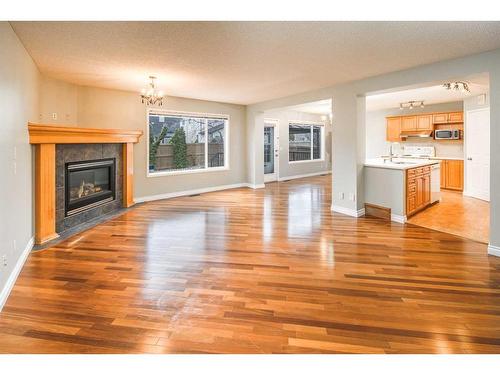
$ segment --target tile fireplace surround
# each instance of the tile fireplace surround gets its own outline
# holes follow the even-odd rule
[[[133,144],[138,142],[139,138],[143,132],[139,130],[104,129],[94,129],[29,123],[28,127],[31,144],[35,145],[35,245],[41,245],[58,237],[61,232],[84,222],[122,207],[127,208],[133,206]],[[116,193],[114,201],[102,205],[73,216],[64,216],[64,166],[66,162],[100,159],[113,157],[116,161]]]

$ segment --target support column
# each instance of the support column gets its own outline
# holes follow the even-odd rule
[[[364,197],[363,166],[365,159],[365,98],[344,90],[339,90],[332,98],[332,174],[333,181],[332,186],[332,210],[341,213],[356,217],[364,215]]]
[[[122,193],[123,197],[123,207],[127,208],[133,206],[135,203],[133,199],[133,174],[134,170],[133,161],[133,143],[124,143],[122,147],[123,171],[123,189]]]
[[[35,244],[39,245],[59,237],[56,231],[55,219],[56,211],[56,191],[55,187],[56,181],[55,144],[37,144],[35,147]]]
[[[263,141],[264,135],[264,112],[248,112],[247,117],[247,179],[250,187],[255,188],[264,188],[264,154],[263,149],[264,145]]]
[[[498,147],[500,144],[500,67],[498,64],[490,72],[490,236],[488,250],[489,255],[500,256],[500,152]]]

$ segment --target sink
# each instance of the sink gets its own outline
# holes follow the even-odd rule
[[[418,164],[414,162],[404,161],[392,161],[393,164],[400,164],[404,165],[408,164],[409,165],[414,164]]]

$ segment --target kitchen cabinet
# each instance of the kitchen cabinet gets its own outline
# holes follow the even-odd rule
[[[463,190],[464,180],[464,164],[462,160],[441,160],[441,189],[447,189],[461,191]]]
[[[433,114],[433,124],[442,124],[459,123],[463,123],[463,112],[450,112],[446,113],[437,113]]]
[[[417,130],[421,131],[424,130],[433,131],[432,115],[420,115],[418,116],[417,117]]]
[[[463,112],[454,112],[448,114],[448,123],[462,123],[463,121]]]
[[[435,113],[437,114],[433,114],[433,123],[436,124],[444,124],[448,123],[448,113]]]
[[[406,211],[406,215],[409,216],[428,206],[431,202],[431,166],[426,166],[424,167],[412,168],[407,170],[407,188]]]
[[[392,142],[400,142],[401,140],[400,136],[401,130],[401,117],[389,117],[391,118],[387,118],[386,137],[387,141]]]
[[[404,131],[415,131],[417,127],[417,117],[415,116],[403,116],[401,121],[401,130]]]

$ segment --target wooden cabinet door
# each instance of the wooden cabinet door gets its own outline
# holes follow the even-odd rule
[[[444,189],[445,187],[446,189],[446,181],[447,165],[447,161],[445,160],[441,160],[440,169],[440,188]]]
[[[459,123],[463,122],[463,112],[453,112],[448,114],[448,122],[451,123]]]
[[[423,205],[427,205],[430,204],[431,200],[431,179],[430,174],[427,174],[423,176]]]
[[[423,176],[420,176],[416,178],[416,209],[420,209],[424,204],[424,180]]]
[[[415,131],[417,128],[417,117],[415,116],[404,116],[403,118],[402,116],[401,129],[403,131]]]
[[[401,130],[401,117],[388,117],[387,120],[386,136],[386,140],[390,142],[400,142],[401,140],[400,136]]]
[[[435,113],[437,114],[433,114],[433,123],[436,124],[444,124],[448,122],[448,113]]]
[[[417,116],[417,130],[426,130],[433,131],[432,115],[419,115],[421,116]]]
[[[463,191],[463,161],[459,160],[447,160],[446,177],[446,189],[458,190]]]

